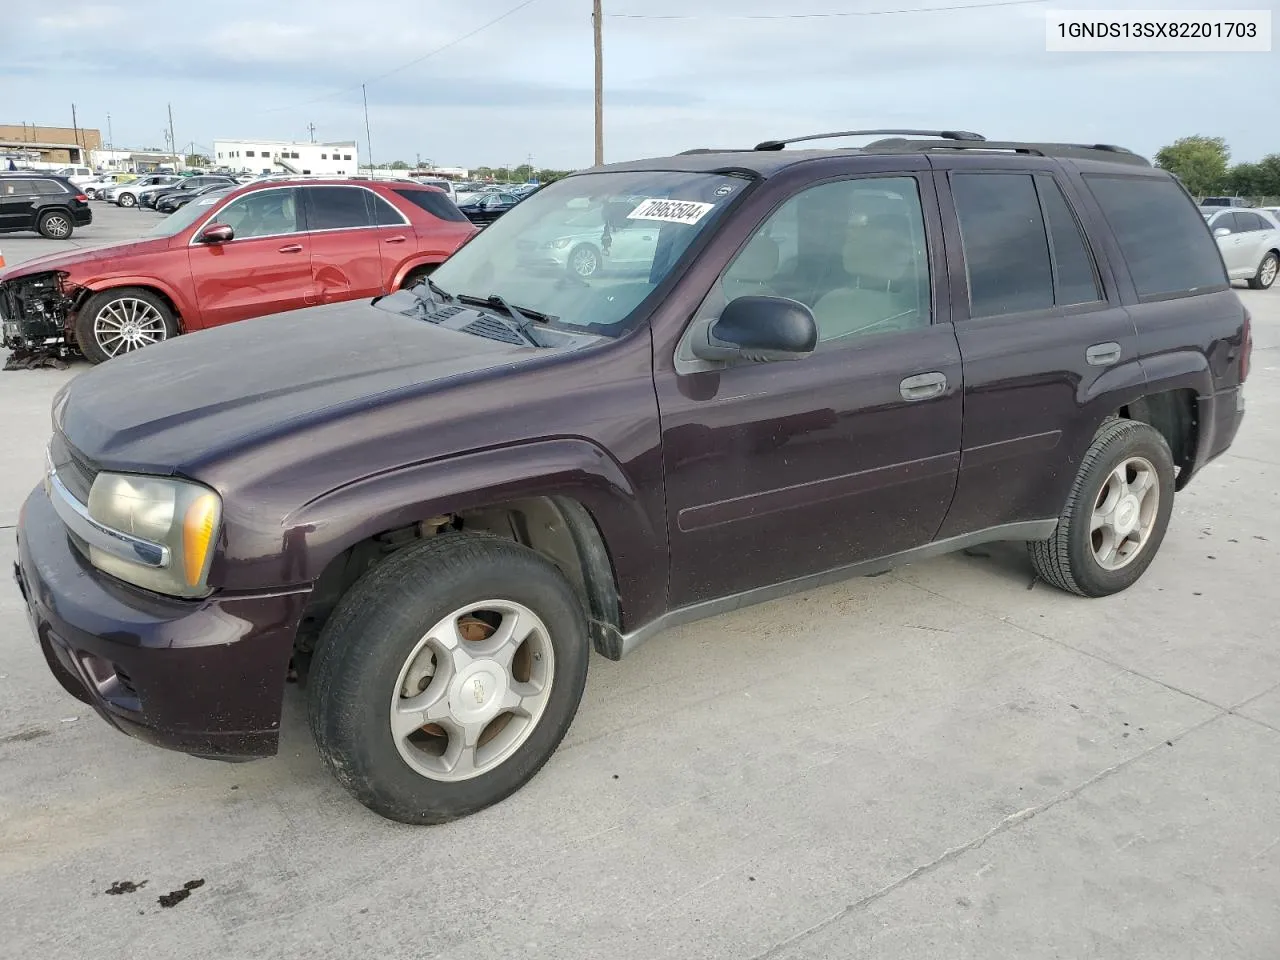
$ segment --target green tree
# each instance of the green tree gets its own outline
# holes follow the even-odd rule
[[[1212,194],[1223,188],[1226,180],[1229,156],[1227,145],[1223,138],[1196,135],[1178,139],[1171,145],[1162,148],[1157,152],[1156,161],[1158,166],[1178,176],[1191,193],[1198,196]]]
[[[389,169],[398,170],[406,170],[410,169],[410,165],[406,162],[402,160],[396,160],[389,165]]]
[[[1265,173],[1259,164],[1249,163],[1242,163],[1229,168],[1225,178],[1225,186],[1228,193],[1235,196],[1260,196],[1268,193],[1264,186]]]
[[[533,176],[534,168],[528,164],[523,164],[512,170],[512,178],[517,181],[523,182],[528,180]]]
[[[491,177],[495,174],[492,168],[485,166],[481,166],[472,170],[471,173],[476,179],[486,179]]]

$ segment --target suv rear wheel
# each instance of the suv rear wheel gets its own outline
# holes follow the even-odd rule
[[[308,682],[310,724],[319,749],[337,779],[363,804],[387,818],[414,824],[440,823],[470,814],[503,800],[531,779],[555,751],[574,717],[585,683],[590,649],[583,608],[571,585],[557,568],[529,548],[496,537],[449,534],[405,548],[369,572],[349,590],[323,630],[312,660]]]
[[[75,321],[76,340],[82,354],[92,363],[100,363],[112,357],[166,340],[178,334],[176,319],[166,303],[154,293],[141,288],[118,288],[94,294],[81,306]]]
[[[37,221],[37,231],[46,238],[60,240],[69,238],[75,230],[71,215],[64,210],[57,209],[46,211],[40,214]]]
[[[1124,590],[1138,580],[1152,562],[1166,532],[1173,504],[1175,475],[1172,457],[1165,438],[1148,424],[1116,418],[1103,424],[1085,456],[1054,535],[1047,540],[1028,543],[1030,558],[1040,577],[1056,587],[1082,596],[1101,597]]]
[[[137,201],[136,197],[133,193],[127,192],[122,192],[117,196],[116,201],[119,206],[124,207],[132,207],[136,205]]]

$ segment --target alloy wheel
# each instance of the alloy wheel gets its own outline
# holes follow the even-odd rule
[[[163,316],[152,304],[138,298],[126,297],[111,301],[102,308],[94,319],[94,336],[100,348],[109,357],[135,350],[167,339],[168,331]]]
[[[583,277],[590,276],[595,273],[598,267],[598,259],[594,251],[589,248],[582,248],[574,255],[572,264],[574,272]]]
[[[1105,570],[1114,571],[1126,566],[1139,556],[1150,539],[1158,513],[1160,492],[1158,476],[1152,463],[1143,457],[1130,457],[1121,462],[1107,477],[1096,499],[1090,526],[1090,540],[1095,561]]]
[[[1271,286],[1276,279],[1278,270],[1278,262],[1276,257],[1269,255],[1264,259],[1260,272],[1259,279],[1262,287],[1266,288]]]
[[[72,226],[70,220],[66,217],[60,214],[56,214],[46,218],[44,222],[45,230],[50,237],[56,239],[63,239],[69,236],[72,232]]]
[[[389,725],[401,758],[417,773],[431,780],[457,782],[488,773],[509,758],[531,736],[548,704],[555,673],[555,658],[549,630],[531,609],[509,600],[488,600],[455,611],[434,625],[417,643],[400,670],[390,703]]]

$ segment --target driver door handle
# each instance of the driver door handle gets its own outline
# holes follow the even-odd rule
[[[386,238],[384,242],[389,243],[401,243],[405,242],[407,238],[402,235],[399,235],[387,238]]]
[[[945,375],[939,372],[930,372],[909,377],[901,381],[900,388],[901,398],[907,401],[918,401],[930,399],[939,396],[946,390],[947,382]]]
[[[284,253],[299,253],[303,251],[303,246],[300,244],[289,244],[279,248],[279,252]]]

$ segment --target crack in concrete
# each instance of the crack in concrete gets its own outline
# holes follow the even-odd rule
[[[1161,742],[1144,751],[1103,770],[1071,788],[1042,803],[1016,812],[1004,818],[982,834],[962,844],[948,849],[934,859],[916,868],[840,910],[754,956],[749,960],[769,960],[788,948],[824,930],[914,881],[935,871],[965,854],[981,847],[989,840],[1033,819],[1042,813],[1074,798],[1090,787],[1124,770],[1161,749],[1167,749],[1166,743]],[[1187,728],[1172,738],[1171,742],[1176,742],[1229,714],[1227,710],[1221,708],[1219,713]]]

